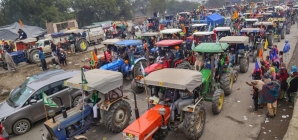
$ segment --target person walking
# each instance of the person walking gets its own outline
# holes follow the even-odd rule
[[[7,67],[9,72],[13,71],[17,69],[16,65],[13,60],[9,53],[5,50],[3,52],[5,62],[7,63]]]
[[[287,79],[287,89],[286,93],[288,98],[288,102],[292,104],[292,105],[288,107],[293,108],[294,103],[295,104],[298,88],[298,73],[297,68],[296,66],[292,66],[290,73],[290,75]]]
[[[131,28],[131,34],[134,40],[134,36],[135,37],[137,38],[137,37],[135,33],[135,27],[133,25]]]
[[[39,49],[39,54],[38,52],[39,56],[40,61],[41,59],[41,64],[43,71],[46,71],[47,70],[47,66],[45,58],[45,56],[41,47],[37,48]]]
[[[283,55],[284,55],[283,59],[285,64],[287,64],[290,58],[289,58],[290,44],[289,45],[287,38],[285,41],[285,45],[283,49]]]
[[[74,36],[76,34],[73,33],[72,32],[69,36],[68,40],[70,44],[70,50],[72,54],[75,54],[75,48],[74,41],[75,43]]]

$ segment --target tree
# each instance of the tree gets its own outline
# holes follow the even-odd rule
[[[160,14],[164,13],[167,7],[167,0],[151,0],[149,1],[150,3],[149,7],[150,6],[149,10],[150,8],[151,15],[155,12],[159,12]]]
[[[171,0],[168,5],[167,12],[169,14],[175,15],[180,12],[182,12],[186,10],[190,12],[194,11],[192,10],[199,8],[197,7],[201,5],[200,4],[196,2],[191,2],[185,1],[181,2],[173,0]]]

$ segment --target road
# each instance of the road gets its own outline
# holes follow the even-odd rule
[[[224,107],[221,113],[217,115],[213,115],[211,108],[211,103],[205,102],[207,117],[205,128],[204,132],[200,140],[213,140],[217,139],[222,140],[257,140],[261,127],[261,123],[263,123],[265,119],[265,113],[268,111],[265,109],[261,109],[256,112],[252,112],[253,105],[253,101],[251,95],[251,88],[244,83],[251,80],[251,72],[254,67],[254,63],[251,62],[247,73],[239,73],[239,77],[237,82],[233,85],[233,91],[231,95],[225,97]],[[122,133],[115,134],[108,131],[102,126],[92,127],[85,135],[92,140],[100,140],[104,138],[108,140],[122,140]],[[44,120],[43,120],[36,123],[32,128],[29,133],[19,136],[13,136],[12,139],[17,140],[41,140],[41,133],[48,133],[43,125]],[[291,35],[286,35],[286,39],[288,39],[292,48],[290,54],[291,57],[293,53],[293,47],[296,46],[297,40],[296,34],[298,31],[296,25],[291,27]],[[145,93],[137,94],[137,101],[140,114],[142,114],[146,111],[147,107],[146,101],[146,97]],[[186,140],[186,136],[182,132],[180,129],[178,132],[172,133],[166,140]],[[284,45],[284,40],[275,43],[281,51]],[[130,88],[129,81],[125,81],[124,89],[127,90]],[[126,92],[129,98],[132,99],[132,93]],[[133,100],[129,100],[133,110],[134,109]],[[132,121],[135,120],[134,113],[132,115]],[[269,51],[265,51],[265,55],[267,55]]]

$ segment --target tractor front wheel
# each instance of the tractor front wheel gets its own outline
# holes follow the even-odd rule
[[[248,71],[249,65],[249,58],[243,57],[241,58],[240,59],[240,72],[242,73],[246,73]]]
[[[87,50],[89,46],[89,44],[85,39],[81,39],[77,42],[79,43],[76,43],[76,49],[77,49],[81,52],[83,52]]]
[[[38,51],[39,50],[32,50],[29,54],[29,58],[32,63],[36,64],[40,62]]]
[[[232,93],[232,89],[234,80],[233,69],[231,69],[229,73],[223,73],[220,78],[220,85],[221,89],[223,89],[225,95],[230,95]]]
[[[179,69],[191,69],[191,66],[189,62],[188,61],[184,61],[182,62],[178,64],[177,64],[176,68]]]
[[[185,112],[185,116],[183,122],[183,130],[184,134],[189,138],[187,139],[194,140],[198,140],[201,136],[203,133],[205,125],[206,119],[206,110],[205,106],[203,102],[200,102],[195,108],[194,112]]]
[[[132,79],[131,85],[131,89],[136,93],[140,93],[144,92],[145,88],[143,87],[138,86],[136,82],[133,80]]]
[[[212,111],[214,114],[218,114],[222,111],[224,102],[224,98],[225,94],[224,96],[224,91],[220,89],[218,89],[214,92],[212,100]]]
[[[127,101],[123,100],[119,100],[119,101],[115,103],[110,107],[109,111],[105,111],[104,122],[105,127],[112,132],[117,133],[118,133],[124,130],[129,124],[130,119],[131,115],[131,109],[130,105]]]

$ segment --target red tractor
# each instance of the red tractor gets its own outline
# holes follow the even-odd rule
[[[191,140],[198,140],[203,133],[205,125],[206,119],[206,109],[203,101],[203,97],[200,94],[202,83],[202,73],[194,70],[178,69],[169,68],[153,72],[138,82],[144,86],[148,86],[150,89],[158,87],[161,88],[165,88],[165,92],[172,89],[179,92],[187,91],[194,97],[188,100],[192,101],[184,106],[181,106],[181,112],[179,116],[177,109],[171,110],[170,106],[178,100],[172,101],[156,97],[156,96],[151,95],[148,102],[150,108],[143,115],[139,117],[136,114],[136,120],[123,130],[123,140],[162,140],[166,138],[170,133],[178,129],[178,125],[182,125],[182,129],[187,138]]]
[[[178,55],[183,55],[184,57],[183,51],[185,50],[181,49],[184,47],[179,47],[179,50],[177,50],[177,46],[181,46],[181,45],[183,42],[183,40],[163,40],[161,41],[156,43],[155,46],[159,48],[158,49],[157,53],[159,53],[159,55],[157,58],[156,63],[154,63],[145,68],[144,69],[145,75],[147,75],[154,71],[155,71],[166,68],[170,68],[187,69],[191,69],[191,65],[187,57],[185,57],[182,59],[174,59],[174,57],[169,57],[171,53],[174,54],[175,52],[173,53],[174,50],[182,52]],[[138,93],[142,93],[144,91],[144,87],[137,84],[137,80],[138,81],[143,78],[143,75],[140,75],[135,78],[134,79],[131,84],[131,88],[134,92]]]

